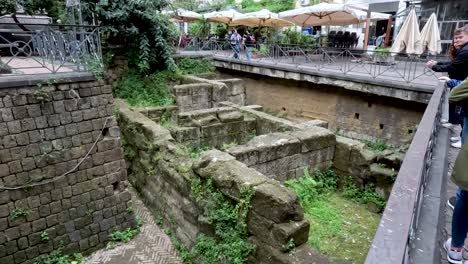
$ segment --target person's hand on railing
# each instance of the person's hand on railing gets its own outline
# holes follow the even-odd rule
[[[433,60],[431,60],[426,63],[426,67],[431,69],[434,65],[435,66],[438,62]]]

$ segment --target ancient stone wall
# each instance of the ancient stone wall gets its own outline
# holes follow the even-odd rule
[[[177,126],[170,126],[169,129],[176,141],[188,145],[197,145],[204,146],[221,147],[225,144],[245,144],[251,137],[256,135],[256,119],[244,115],[239,111],[231,107],[217,107],[215,108],[198,110],[180,113],[177,116]]]
[[[383,198],[387,200],[390,195],[391,190],[404,156],[397,150],[373,151],[366,147],[362,142],[339,136],[336,136],[336,148],[333,160],[333,167],[336,173],[344,179],[351,176],[354,183],[363,188],[372,183],[376,188],[376,192]]]
[[[187,76],[182,79],[182,84],[174,86],[172,89],[179,112],[183,112],[210,108],[220,106],[220,103],[228,101],[240,105],[245,105],[245,87],[243,82],[239,79],[219,80],[210,80],[191,76]]]
[[[289,179],[304,177],[304,170],[327,169],[331,166],[335,150],[335,135],[328,130],[320,127],[312,127],[307,130],[299,130],[290,132],[266,134],[254,138],[246,144],[232,147],[227,150],[230,154],[234,156],[240,161],[273,179],[283,182]]]
[[[119,128],[112,115],[114,101],[111,92],[111,87],[102,81],[95,81],[92,75],[78,75],[70,74],[57,75],[53,85],[37,77],[6,77],[2,80],[0,92],[0,263],[33,263],[34,258],[60,248],[66,253],[75,252],[91,252],[105,245],[111,232],[132,226],[135,222],[133,213],[127,210],[130,200],[130,194],[127,190],[127,174],[121,146]]]
[[[287,113],[289,118],[306,120],[315,119],[323,120],[328,122],[328,128],[333,131],[338,131],[347,137],[370,140],[381,139],[398,146],[407,144],[411,141],[425,109],[425,104],[416,100],[412,102],[390,97],[373,95],[368,93],[346,90],[335,86],[320,84],[315,84],[303,81],[287,80],[246,73],[238,74],[234,72],[222,73],[221,78],[242,78],[245,83],[247,98],[246,105],[253,104],[262,105],[264,108]]]
[[[129,180],[142,196],[146,204],[152,210],[183,244],[190,248],[194,246],[197,236],[203,233],[210,236],[214,235],[214,228],[204,216],[204,206],[203,201],[197,201],[192,192],[192,181],[199,179],[211,179],[215,188],[235,202],[239,199],[240,191],[243,187],[254,187],[255,193],[251,201],[252,207],[249,212],[248,221],[249,238],[257,247],[256,253],[250,257],[249,263],[310,263],[314,261],[318,263],[328,263],[325,259],[314,253],[306,243],[308,237],[309,223],[305,220],[296,195],[277,181],[271,179],[238,161],[232,156],[224,152],[213,150],[203,153],[199,159],[191,159],[182,146],[177,144],[169,130],[157,124],[141,113],[131,109],[124,103],[118,100],[119,112],[119,122],[123,128],[129,172]],[[288,253],[283,252],[285,245],[293,238],[296,248]]]

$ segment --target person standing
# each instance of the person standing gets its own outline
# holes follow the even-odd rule
[[[457,157],[452,174],[452,180],[459,188],[457,195],[452,218],[452,227],[451,238],[447,239],[443,246],[447,253],[447,259],[450,263],[463,264],[468,264],[468,259],[463,254],[464,242],[468,233],[468,143],[467,145],[463,145]],[[449,101],[454,102],[468,102],[468,79],[467,79],[452,90],[449,97]]]
[[[241,37],[238,33],[236,29],[234,29],[232,34],[230,40],[231,45],[234,50],[234,57],[235,59],[239,59],[240,45]]]
[[[439,72],[447,72],[450,79],[462,81],[468,77],[468,25],[465,25],[464,27],[456,29],[454,33],[453,45],[455,49],[455,56],[451,61],[447,62],[439,62],[431,60],[426,63],[426,66],[434,71]],[[460,148],[462,143],[464,142],[464,138],[468,133],[468,127],[464,126],[461,137],[461,142],[452,145],[452,146]],[[463,123],[468,125],[468,110],[464,119]],[[467,109],[468,104],[463,108]]]
[[[246,47],[244,47],[247,60],[250,61],[250,48],[255,44],[255,40],[252,34],[247,30],[244,36],[245,42],[244,40],[245,46]]]

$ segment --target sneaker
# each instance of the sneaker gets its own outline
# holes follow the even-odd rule
[[[443,123],[442,126],[446,128],[450,128],[448,129],[452,128],[453,125],[450,123]]]
[[[456,203],[456,196],[453,196],[449,198],[447,202],[447,204],[453,211]]]
[[[451,144],[452,147],[456,148],[461,149],[462,145],[461,141],[457,141],[457,142]]]
[[[444,249],[446,250],[447,254],[447,259],[450,263],[457,264],[464,264],[466,263],[462,263],[462,250],[460,251],[451,250],[451,238],[449,238],[444,244]]]
[[[460,137],[451,137],[450,140],[453,144],[454,143],[461,140]]]

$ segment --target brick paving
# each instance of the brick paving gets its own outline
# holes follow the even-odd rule
[[[170,239],[155,222],[152,215],[143,203],[133,188],[129,188],[132,196],[133,207],[136,213],[142,218],[143,222],[140,233],[133,239],[127,243],[118,245],[113,249],[103,249],[94,253],[86,259],[86,264],[157,264],[161,263],[168,264],[178,264],[182,262],[172,244]]]
[[[441,264],[449,264],[446,257],[446,253],[442,246],[445,240],[446,239],[451,236],[451,226],[453,210],[446,204],[445,208],[446,216],[446,223],[443,232],[444,236],[444,240],[439,243],[442,254],[442,259]],[[449,151],[449,163],[447,191],[447,198],[452,196],[456,194],[457,187],[450,179],[450,177],[453,167],[455,161],[459,151],[458,149],[451,147]],[[465,251],[468,252],[468,238],[465,242]],[[456,136],[460,130],[456,129],[451,136]]]

